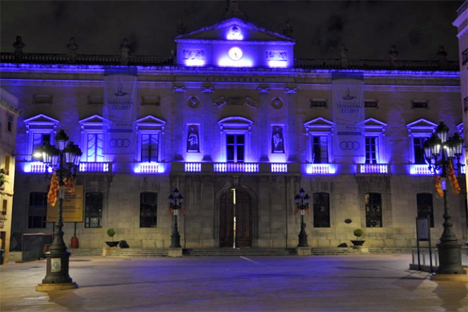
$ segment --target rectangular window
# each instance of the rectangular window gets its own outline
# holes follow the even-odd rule
[[[46,143],[51,143],[51,134],[37,133],[33,133],[33,150],[32,148],[33,153],[38,150],[42,148],[45,144]]]
[[[366,155],[365,162],[367,164],[377,164],[378,150],[378,137],[366,137],[365,140],[365,151]]]
[[[429,216],[430,220],[430,226],[434,228],[434,224],[433,203],[433,197],[431,193],[418,193],[417,196],[417,214],[418,218],[424,218],[428,216]]]
[[[226,135],[227,151],[227,162],[240,162],[240,163],[244,162],[245,158],[244,151],[245,153],[245,136],[243,135],[239,135],[233,134],[235,135]]]
[[[424,155],[424,143],[427,138],[418,137],[414,137],[416,138],[413,138],[414,158],[414,164],[426,164],[426,163]]]
[[[5,156],[5,165],[4,167],[5,175],[9,175],[10,171],[10,167],[11,157],[12,156],[9,155]]]
[[[412,101],[412,108],[415,109],[428,109],[428,103],[423,101]]]
[[[101,133],[88,133],[87,136],[87,151],[86,158],[88,162],[102,162],[104,161],[103,152],[103,134]]]
[[[378,108],[378,102],[376,101],[364,101],[364,107],[367,108]]]
[[[159,142],[159,138],[158,134],[142,134],[141,137],[141,162],[156,162],[158,161],[158,157],[159,149],[158,151]]]
[[[319,228],[326,228],[330,227],[330,216],[329,197],[329,193],[313,193],[313,203],[314,223],[314,227]]]
[[[140,194],[140,228],[157,228],[157,193],[153,192],[144,192]]]
[[[7,116],[7,132],[12,132],[13,130],[13,119],[14,121],[13,115],[9,114]]]
[[[310,108],[327,108],[327,102],[324,100],[310,100]]]
[[[317,164],[324,163],[329,163],[328,154],[328,136],[314,136],[312,140],[312,153],[313,158],[312,162]]]
[[[88,192],[85,196],[85,228],[102,228],[102,221],[103,199],[103,194],[100,192]]]
[[[467,112],[468,110],[468,97],[465,97],[463,100],[464,113],[465,112]]]
[[[382,201],[380,193],[366,193],[365,196],[365,200],[366,222],[366,227],[382,227]]]
[[[28,215],[28,228],[46,228],[46,224],[47,202],[47,193],[43,192],[31,192],[30,195]]]
[[[466,49],[462,52],[462,65],[466,65],[464,64],[468,63],[468,48]]]

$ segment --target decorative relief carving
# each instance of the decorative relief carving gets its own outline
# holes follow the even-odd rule
[[[277,109],[281,109],[283,106],[283,102],[280,97],[276,97],[272,99],[271,104],[273,108]]]
[[[288,60],[286,51],[279,51],[271,50],[267,50],[266,53],[266,60],[269,61],[286,61]]]
[[[177,93],[184,93],[186,91],[186,87],[184,86],[174,86],[173,89],[174,92]]]
[[[205,50],[203,49],[184,49],[183,52],[183,59],[186,60],[205,60]]]
[[[49,94],[36,94],[38,95],[33,95],[33,103],[36,104],[47,104],[51,105],[53,102],[53,96]]]
[[[258,93],[263,94],[268,94],[269,92],[269,87],[265,86],[259,86],[257,89]]]
[[[197,96],[192,95],[188,100],[188,103],[187,103],[189,107],[193,108],[197,108],[199,106],[200,102],[200,101]]]
[[[220,108],[224,106],[224,105],[241,106],[243,105],[252,108],[257,108],[257,101],[249,97],[241,98],[243,97],[230,97],[228,98],[224,97],[220,97],[216,99],[215,99],[213,103],[214,107],[216,108]]]

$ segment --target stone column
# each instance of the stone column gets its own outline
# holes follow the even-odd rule
[[[298,161],[297,154],[297,142],[296,123],[297,117],[296,119],[297,109],[297,88],[293,87],[287,87],[285,91],[287,98],[286,104],[287,106],[287,134],[288,134],[287,138],[289,143],[288,146],[288,161]]]
[[[183,145],[184,140],[183,136],[185,124],[184,114],[185,106],[184,108],[185,102],[185,97],[186,87],[182,85],[174,86],[174,136],[173,140],[174,148],[174,160],[182,160],[184,155],[183,151],[184,143]]]
[[[212,96],[214,88],[213,86],[204,86],[202,90],[203,90],[203,96],[202,100],[203,106],[203,126],[201,131],[203,131],[203,161],[212,161],[212,154],[211,156],[212,148],[212,134],[213,130],[212,119],[212,111],[213,103]]]
[[[268,98],[269,90],[268,86],[259,86],[257,89],[259,94],[258,115],[258,154],[260,162],[269,162],[268,151],[268,146],[270,129],[269,128],[268,117],[269,103]]]

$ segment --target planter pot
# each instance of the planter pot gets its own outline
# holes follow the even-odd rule
[[[354,246],[362,246],[364,244],[365,240],[351,240],[351,242],[352,242]]]
[[[119,246],[117,245],[121,242],[117,241],[106,241],[106,244],[110,247],[114,247]]]

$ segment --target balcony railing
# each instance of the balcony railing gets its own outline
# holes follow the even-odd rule
[[[213,171],[216,172],[241,172],[254,173],[259,172],[259,164],[257,163],[214,163],[213,166]]]
[[[390,172],[389,169],[389,165],[387,164],[358,164],[358,168],[357,173],[360,174],[387,174]]]
[[[426,164],[421,164],[419,165],[411,165],[410,170],[410,174],[415,175],[433,175],[433,171],[432,173],[429,169],[429,166]]]
[[[201,163],[185,163],[184,170],[186,172],[201,172]]]
[[[288,171],[288,164],[284,163],[272,163],[270,168],[272,173],[287,173]]]
[[[306,168],[306,173],[308,174],[312,174],[321,175],[334,174],[335,172],[335,168],[333,165],[329,164],[308,164]]]
[[[79,167],[79,171],[82,172],[109,172],[111,167],[111,163],[105,162],[81,162]]]

